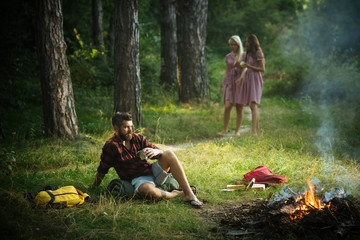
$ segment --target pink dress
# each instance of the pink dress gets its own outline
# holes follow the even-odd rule
[[[227,100],[234,105],[239,104],[240,104],[240,87],[234,82],[240,77],[243,70],[244,69],[240,66],[240,62],[238,62],[234,65],[235,58],[235,54],[231,52],[231,53],[227,54],[225,58],[225,62],[227,66],[228,70],[228,71],[224,78],[223,83],[223,90],[224,104]]]
[[[240,103],[244,105],[248,105],[252,102],[255,102],[256,104],[260,104],[262,94],[263,80],[261,73],[261,72],[253,70],[254,69],[247,68],[247,70],[244,75],[243,81],[241,86],[240,95]],[[263,60],[264,59],[263,55],[259,49],[256,53],[256,58],[254,58],[250,55],[249,54],[246,59],[246,52],[242,55],[241,60],[245,62],[245,58],[247,64],[248,64],[255,67],[260,67],[259,60]]]

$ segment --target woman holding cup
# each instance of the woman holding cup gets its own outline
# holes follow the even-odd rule
[[[252,34],[247,36],[246,41],[246,52],[242,56],[240,61],[242,67],[246,68],[242,73],[240,77],[236,82],[239,87],[240,85],[240,101],[239,101],[242,106],[249,105],[252,113],[252,131],[253,135],[259,135],[259,116],[258,105],[260,104],[262,93],[263,81],[262,74],[265,70],[265,58],[256,35]]]

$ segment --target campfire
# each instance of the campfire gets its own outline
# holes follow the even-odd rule
[[[319,199],[315,197],[315,185],[311,184],[310,180],[315,171],[315,167],[310,177],[308,178],[307,182],[308,188],[309,186],[309,191],[305,191],[303,195],[301,195],[295,199],[295,203],[292,205],[295,205],[295,208],[290,207],[290,219],[293,220],[297,219],[301,219],[306,215],[308,215],[311,211],[316,210],[324,210],[325,208],[330,209],[331,203],[330,201],[328,204],[323,203],[320,199]],[[285,201],[286,204],[289,201]],[[336,207],[332,207],[333,210]]]
[[[277,239],[291,238],[296,239],[356,239],[360,234],[360,202],[354,198],[355,202],[350,201],[347,191],[342,187],[334,188],[317,198],[316,185],[309,182],[314,173],[314,169],[307,182],[308,189],[301,194],[294,191],[288,186],[284,187],[279,193],[272,195],[270,192],[267,199],[257,199],[251,202],[236,202],[223,207],[217,211],[210,211],[208,217],[213,218],[220,223],[217,229],[213,229],[214,232],[222,234],[226,237],[232,237],[246,239],[262,239],[266,238]]]

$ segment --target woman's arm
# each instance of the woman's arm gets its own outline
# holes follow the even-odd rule
[[[241,86],[245,72],[247,71],[247,67],[246,69],[245,67],[241,74],[239,78],[239,79],[236,80],[236,85],[237,83],[240,87]]]
[[[225,69],[224,79],[229,70],[228,65],[226,65],[226,71]],[[221,93],[223,90],[223,84],[221,84]]]
[[[260,66],[259,67],[255,67],[250,65],[246,63],[242,66],[250,68],[256,71],[263,72],[265,72],[265,65],[264,60],[258,60]]]
[[[226,65],[226,71],[225,69],[224,79],[229,70],[228,65]]]

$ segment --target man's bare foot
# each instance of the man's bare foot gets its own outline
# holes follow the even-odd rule
[[[184,196],[184,192],[181,190],[174,190],[169,193],[174,197],[179,196]]]
[[[203,207],[203,203],[198,200],[197,198],[193,199],[187,199],[185,196],[184,198],[184,203],[186,203],[195,208],[201,208]]]
[[[190,185],[190,188],[194,194],[195,196],[197,194],[197,190],[196,186],[192,185]],[[175,190],[177,191],[182,191],[182,189],[180,188],[178,189]]]
[[[239,132],[235,132],[235,136],[240,136],[240,133]]]
[[[227,130],[223,130],[220,132],[217,133],[219,134],[217,135],[222,136],[227,133]]]

